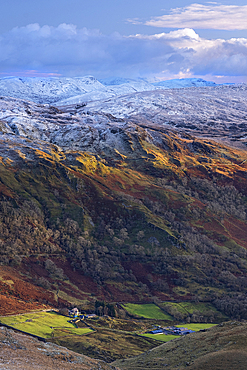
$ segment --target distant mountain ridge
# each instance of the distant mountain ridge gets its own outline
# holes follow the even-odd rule
[[[99,80],[92,76],[86,76],[73,78],[63,77],[51,77],[47,78],[31,77],[6,77],[0,79],[0,96],[9,96],[21,99],[27,99],[40,104],[64,105],[79,104],[86,102],[111,98],[132,93],[146,91],[151,91],[159,89],[163,89],[184,88],[200,86],[217,86],[214,82],[206,81],[202,79],[191,78],[187,79],[177,79],[150,83],[144,79],[140,78],[136,79],[130,79],[118,77]]]
[[[180,88],[208,86],[217,86],[217,84],[216,83],[211,81],[207,81],[203,79],[199,78],[184,78],[180,79],[175,79],[163,81],[160,81],[152,84],[155,86],[166,88]]]

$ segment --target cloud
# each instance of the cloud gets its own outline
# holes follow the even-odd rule
[[[141,73],[153,64],[155,72],[160,68],[158,65],[163,56],[172,51],[173,48],[163,43],[161,46],[158,40],[153,42],[147,39],[140,40],[134,37],[124,37],[117,33],[112,34],[108,36],[103,34],[98,30],[89,30],[85,28],[79,29],[74,25],[62,24],[57,27],[45,26],[41,27],[37,24],[32,24],[25,27],[14,28],[13,30],[0,36],[0,71],[5,71],[17,69],[21,69],[46,71],[48,70],[67,75],[79,75],[92,74],[101,76],[115,73],[119,75],[129,74],[130,75]]]
[[[15,28],[7,33],[0,35],[0,75],[16,75],[18,71],[22,75],[47,75],[81,76],[90,74],[96,77],[119,76],[133,77],[140,76],[152,76],[171,77],[175,75],[202,75],[247,76],[247,38],[225,40],[221,39],[213,40],[202,39],[192,28],[185,28],[166,33],[160,33],[153,35],[140,35],[123,36],[118,33],[107,35],[102,34],[99,30],[79,29],[74,25],[62,24],[57,27],[45,26],[41,27],[37,24],[32,24],[25,27]]]
[[[167,60],[166,67],[166,72],[183,73],[188,74],[188,72],[195,75],[208,75],[243,76],[247,76],[247,39],[243,38],[233,38],[229,40],[220,39],[210,40],[202,38],[192,29],[187,28],[174,31],[152,35],[136,35],[135,37],[141,39],[158,40],[173,48],[173,52]]]
[[[150,20],[145,22],[144,24],[150,26],[168,28],[185,28],[206,29],[229,30],[247,30],[247,5],[242,6],[234,5],[217,5],[217,3],[211,3],[204,5],[195,3],[188,6],[180,8],[175,8],[170,10],[170,13],[159,17],[154,17]],[[127,20],[135,25],[138,21],[138,19]]]

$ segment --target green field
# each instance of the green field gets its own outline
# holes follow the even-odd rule
[[[174,302],[164,302],[159,305],[163,308],[166,309],[166,306],[171,306],[175,308],[176,308],[176,310],[184,314],[193,314],[194,311],[197,311],[203,313],[210,311],[218,312],[216,308],[212,305],[209,303],[202,303],[186,302],[182,302],[178,303]]]
[[[154,319],[167,320],[171,321],[172,317],[168,314],[164,313],[159,307],[154,304],[133,304],[129,303],[124,305],[123,306],[128,313],[145,318],[150,319]]]
[[[87,327],[83,328],[78,328],[73,324],[68,322],[69,318],[58,314],[54,312],[41,312],[38,313],[19,315],[14,316],[0,317],[0,322],[2,323],[23,331],[27,333],[36,335],[45,338],[50,338],[63,336],[74,335],[82,335],[93,331]]]
[[[176,338],[177,338],[179,337],[174,335],[158,334],[143,334],[141,335],[149,338],[159,340],[157,341],[167,342]]]
[[[216,324],[208,323],[210,324],[202,323],[192,323],[190,324],[184,324],[176,325],[176,327],[186,327],[188,329],[195,331],[199,331],[204,329],[208,329],[209,328],[218,325]]]
[[[207,312],[211,310],[212,311],[217,312],[216,308],[212,305],[209,303],[198,303],[186,302],[182,302],[178,304],[181,306],[179,307],[181,307],[188,312],[192,314],[194,311],[198,311],[202,313],[203,313]]]

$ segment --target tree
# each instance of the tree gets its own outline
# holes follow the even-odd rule
[[[140,240],[144,238],[145,234],[143,230],[140,230],[137,234],[137,239]]]

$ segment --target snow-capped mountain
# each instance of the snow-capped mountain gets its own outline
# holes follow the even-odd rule
[[[188,89],[171,89],[139,92],[129,95],[116,97],[105,101],[99,101],[89,102],[86,108],[87,112],[99,112],[111,115],[119,119],[127,119],[133,122],[140,122],[144,125],[155,125],[192,131],[194,134],[224,135],[231,126],[233,136],[235,131],[239,125],[238,132],[239,137],[241,131],[246,129],[247,91],[247,85],[232,85],[222,86],[208,87],[192,87]]]
[[[247,87],[243,85],[238,87],[233,86],[201,87],[186,89],[172,89],[137,92],[122,96],[114,97],[110,99],[90,102],[86,105],[63,106],[58,108],[46,105],[41,105],[28,101],[7,97],[0,99],[0,132],[4,134],[35,140],[41,140],[58,145],[65,150],[83,150],[96,153],[103,152],[111,153],[114,149],[125,156],[128,145],[128,132],[133,132],[139,128],[155,132],[166,132],[171,131],[183,134],[190,134],[194,136],[213,138],[240,145],[247,144]]]
[[[10,77],[0,79],[0,96],[9,96],[17,98],[26,99],[33,101],[37,103],[46,104],[61,105],[80,104],[85,102],[110,98],[116,96],[123,95],[139,91],[155,90],[157,88],[151,84],[140,79],[135,80],[131,79],[111,79],[99,81],[91,76],[84,76],[86,77],[68,78],[59,78],[55,77],[49,78],[24,78]]]
[[[0,79],[0,96],[8,96],[23,99],[30,100],[37,103],[44,104],[50,104],[58,106],[76,104],[80,104],[92,101],[112,98],[132,93],[146,91],[151,91],[159,89],[176,88],[196,86],[214,86],[214,82],[209,82],[199,79],[190,79],[172,80],[155,83],[150,83],[143,79],[110,78],[99,80],[91,76],[71,78],[60,77],[44,78],[27,78],[9,77]]]
[[[9,77],[0,79],[0,96],[9,96],[33,101],[37,103],[46,104],[52,104],[64,99],[67,99],[74,96],[88,94],[97,91],[105,93],[108,90],[98,80],[91,76],[85,76],[87,77],[71,78],[58,78],[54,77],[50,78],[27,78]]]
[[[161,81],[153,83],[153,85],[162,88],[167,88],[171,89],[176,88],[186,88],[190,87],[209,86],[214,86],[218,85],[216,83],[211,81],[207,81],[203,79],[199,78],[183,78],[179,79],[175,79],[163,81]]]
[[[210,83],[208,87],[203,85],[208,83],[203,80],[180,80],[181,85],[192,84],[189,88],[164,88],[141,79],[136,80],[119,78],[107,79],[99,81],[92,76],[77,78],[6,78],[0,79],[0,90],[2,97],[0,101],[0,129],[2,133],[53,143],[64,149],[88,150],[92,152],[116,150],[124,155],[125,140],[120,132],[134,130],[138,127],[159,130],[176,130],[177,132],[213,138],[219,138],[241,144],[247,143],[247,90],[246,85],[220,86]],[[177,80],[172,84],[170,80],[170,86],[176,86]],[[204,86],[193,86],[200,83]],[[120,135],[115,135],[115,130]]]

